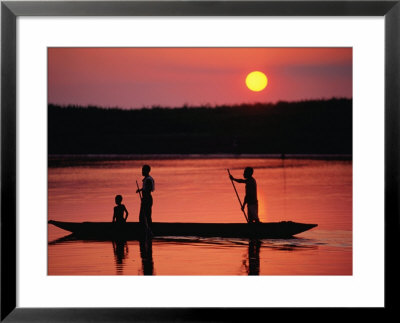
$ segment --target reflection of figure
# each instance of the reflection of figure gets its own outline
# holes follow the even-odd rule
[[[112,222],[121,223],[127,222],[126,221],[128,216],[128,212],[124,204],[121,204],[122,200],[122,196],[121,195],[117,195],[115,198],[115,203],[118,204],[114,207],[113,220]],[[124,214],[125,212],[125,216],[124,218]]]
[[[260,240],[255,239],[251,239],[249,242],[249,275],[259,275],[260,271],[260,248],[261,244]]]
[[[113,247],[116,264],[117,275],[121,275],[123,272],[123,265],[124,260],[128,254],[128,247],[127,242],[123,240],[118,240],[120,241],[113,241]]]
[[[261,241],[257,239],[252,239],[249,241],[248,252],[248,256],[249,266],[246,266],[246,261],[243,262],[246,268],[248,275],[259,275],[260,273],[260,253]]]
[[[142,175],[144,176],[143,180],[143,184],[142,188],[137,190],[137,193],[142,192],[143,194],[141,200],[141,204],[139,218],[139,222],[144,224],[148,228],[150,229],[152,224],[152,217],[151,219],[152,211],[153,199],[151,194],[155,188],[154,180],[149,174],[151,169],[149,165],[144,165],[142,168]]]
[[[142,260],[142,265],[143,275],[153,275],[154,273],[154,266],[152,254],[152,238],[151,236],[147,236],[140,240],[140,252]]]
[[[249,223],[256,222],[256,223],[260,222],[258,216],[258,208],[257,191],[257,187],[256,180],[252,177],[254,170],[250,167],[246,167],[244,171],[243,175],[245,179],[237,179],[230,175],[230,179],[235,181],[239,183],[246,183],[245,189],[246,193],[243,205],[241,206],[243,211],[246,204],[247,204],[248,215],[248,219]]]

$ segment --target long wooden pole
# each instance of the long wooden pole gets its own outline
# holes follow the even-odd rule
[[[248,218],[243,208],[243,205],[240,198],[235,186],[235,185],[232,179],[231,178],[231,182],[233,186],[235,192],[241,207],[241,209],[245,217],[247,223],[248,221],[249,223]],[[227,169],[228,175],[231,176],[229,169]]]

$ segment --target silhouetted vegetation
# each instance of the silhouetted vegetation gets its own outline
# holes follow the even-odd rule
[[[352,99],[333,99],[295,102],[281,102],[274,104],[263,104],[228,106],[204,107],[164,108],[158,107],[134,110],[111,109],[71,106],[65,107],[48,105],[48,144],[49,154],[188,154],[217,153],[282,154],[352,154]]]

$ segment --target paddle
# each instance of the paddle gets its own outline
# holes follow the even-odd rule
[[[241,201],[237,191],[234,183],[232,179],[231,178],[231,182],[233,186],[235,192],[241,207],[241,209],[244,215],[247,222],[249,222],[248,219],[248,218],[243,208],[243,205]],[[227,169],[228,175],[231,176],[229,169]]]

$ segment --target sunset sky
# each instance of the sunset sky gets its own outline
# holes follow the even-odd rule
[[[333,97],[352,98],[352,48],[347,48],[48,48],[48,103],[64,105],[92,105],[104,107],[137,108],[157,106],[168,107],[233,104],[264,102],[291,101],[310,99],[328,99]],[[248,89],[245,82],[246,76],[253,71],[261,71],[268,77],[268,85],[264,90],[257,92]]]

